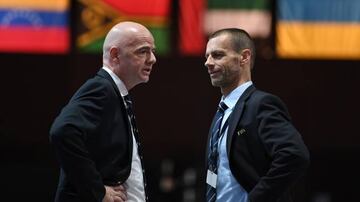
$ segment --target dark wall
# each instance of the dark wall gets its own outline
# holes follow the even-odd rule
[[[297,201],[318,201],[325,198],[330,198],[334,201],[359,201],[356,186],[359,179],[359,167],[356,162],[359,154],[360,137],[357,126],[360,114],[358,93],[360,84],[360,61],[314,61],[274,60],[258,60],[253,75],[253,80],[257,88],[276,94],[287,104],[295,126],[299,129],[311,152],[312,164],[306,177],[301,181],[296,193]],[[1,71],[0,90],[1,94],[0,109],[0,154],[1,158],[0,177],[1,193],[10,199],[15,195],[19,195],[19,187],[22,194],[27,200],[44,201],[51,201],[56,187],[58,172],[58,164],[48,140],[48,131],[52,121],[74,92],[85,80],[95,74],[101,64],[101,57],[97,55],[69,55],[65,56],[0,54]],[[182,179],[184,171],[193,167],[197,173],[197,179],[202,179],[205,146],[208,128],[220,96],[219,89],[213,88],[208,77],[203,58],[158,57],[149,83],[137,86],[130,93],[134,96],[135,109],[141,134],[144,136],[144,144],[147,171],[152,188],[153,201],[180,201],[185,184]],[[158,187],[161,176],[161,163],[163,159],[169,159],[174,163],[173,176],[175,180],[173,190],[179,192],[168,192]],[[194,186],[201,196],[202,184],[198,182]],[[23,201],[16,198],[11,201]]]

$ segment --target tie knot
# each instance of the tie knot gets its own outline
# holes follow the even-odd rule
[[[218,109],[221,113],[225,113],[223,112],[229,107],[223,102],[221,102],[218,107]]]

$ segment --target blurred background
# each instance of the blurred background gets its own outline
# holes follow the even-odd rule
[[[256,42],[257,54],[253,80],[257,88],[278,95],[287,105],[295,125],[301,133],[311,153],[311,165],[305,177],[297,184],[294,194],[296,202],[359,202],[358,186],[360,179],[358,159],[360,154],[359,114],[360,58],[360,1],[352,0],[162,0],[0,0],[0,63],[1,67],[0,90],[0,181],[2,201],[53,201],[59,174],[59,166],[48,138],[48,132],[53,120],[80,85],[95,74],[102,65],[101,47],[106,33],[117,22],[125,20],[137,21],[147,26],[156,38],[157,58],[149,84],[139,85],[130,92],[134,98],[135,110],[145,152],[145,163],[152,201],[193,202],[203,201],[204,189],[204,170],[206,141],[209,127],[221,95],[219,89],[212,87],[204,63],[204,53],[207,35],[213,31],[225,27],[240,27],[250,32]]]

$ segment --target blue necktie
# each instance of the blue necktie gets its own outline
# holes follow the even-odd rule
[[[129,94],[123,97],[126,103],[126,110],[129,117],[132,130],[135,137],[138,150],[138,152],[140,159],[143,170],[142,168],[144,184],[145,198],[147,202],[148,200],[146,183],[146,179],[144,166],[143,161],[142,148],[140,142],[139,136],[139,132],[137,128],[136,123],[135,116],[133,112],[132,101],[130,96]]]
[[[215,115],[214,120],[215,122],[212,129],[211,130],[212,132],[210,140],[209,150],[208,157],[208,169],[216,174],[217,174],[218,164],[218,145],[219,139],[221,135],[221,125],[224,113],[224,111],[229,107],[223,102],[221,102]],[[207,187],[206,198],[207,202],[212,202],[216,201],[216,189],[211,186],[207,183]]]

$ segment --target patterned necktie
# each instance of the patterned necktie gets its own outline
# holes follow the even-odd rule
[[[224,111],[229,107],[223,102],[221,102],[216,113],[214,118],[215,122],[212,129],[211,128],[212,133],[211,135],[209,148],[208,159],[208,169],[214,173],[217,174],[218,164],[218,145],[219,139],[221,135],[221,125],[224,113]],[[216,201],[216,189],[208,184],[207,183],[207,187],[206,198],[207,202],[212,202]]]
[[[144,184],[145,198],[147,202],[148,200],[147,189],[146,185],[147,185],[146,181],[145,172],[143,161],[142,148],[140,142],[139,136],[139,132],[136,125],[136,121],[135,116],[133,112],[132,101],[130,96],[129,94],[123,97],[126,103],[126,110],[129,117],[132,130],[135,137],[139,156],[142,167],[143,177]]]

